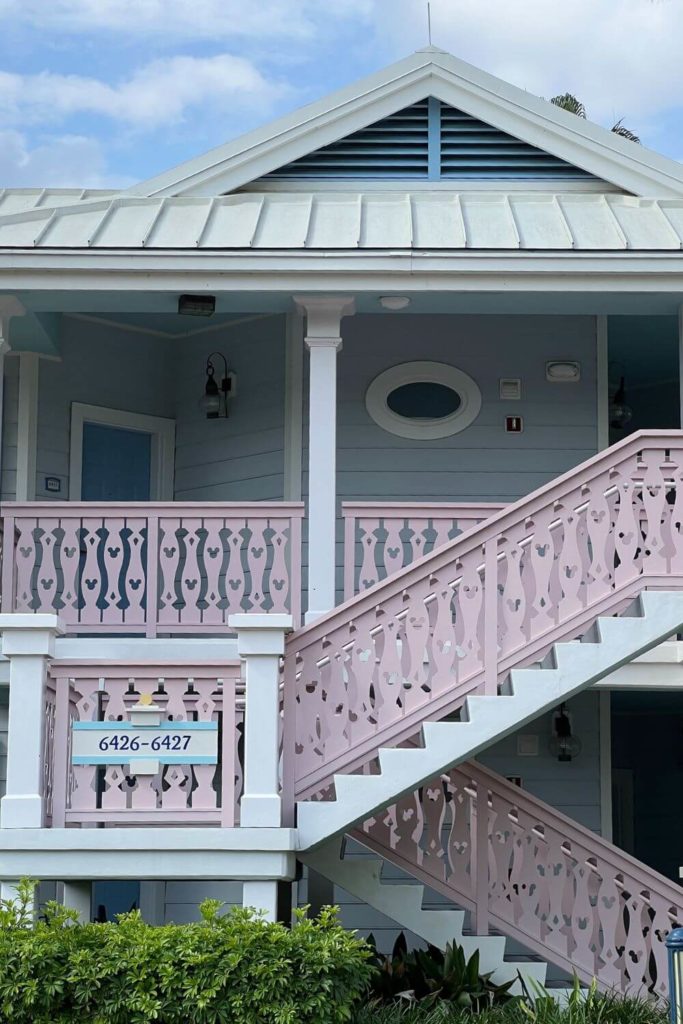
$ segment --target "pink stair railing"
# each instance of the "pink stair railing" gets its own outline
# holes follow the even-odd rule
[[[43,795],[50,804],[50,822],[54,827],[106,825],[177,824],[231,827],[237,823],[237,808],[242,781],[242,756],[243,688],[240,682],[240,663],[187,665],[145,665],[53,662],[49,690],[55,693],[51,746],[50,790]],[[106,725],[131,722],[131,710],[145,694],[161,709],[161,722],[218,722],[218,764],[195,763],[159,764],[156,774],[133,775],[133,765],[72,764],[73,723],[102,723]]]
[[[286,803],[315,794],[329,784],[335,772],[354,770],[370,760],[380,746],[394,746],[416,734],[424,720],[438,720],[461,706],[468,694],[497,694],[499,684],[512,667],[536,661],[556,642],[580,636],[600,614],[616,614],[646,587],[678,587],[683,579],[683,432],[652,431],[635,434],[384,580],[290,637],[285,658],[285,700],[288,737],[284,746],[292,758],[286,777],[295,781]]]
[[[548,805],[473,761],[437,778],[367,822],[353,835],[365,846],[474,914],[476,933],[486,935],[490,926],[588,984],[595,977],[601,989],[666,998],[668,994],[665,936],[683,922],[683,889]]]
[[[348,599],[374,585],[488,518],[505,507],[502,503],[409,503],[389,502],[381,503],[356,502],[342,504],[345,531],[344,552],[344,600]]]
[[[73,632],[168,634],[227,631],[228,616],[237,612],[288,612],[299,622],[301,594],[301,522],[304,506],[298,503],[256,503],[248,505],[225,503],[107,503],[9,503],[3,506],[4,551],[2,577],[2,607],[5,612],[56,612]]]

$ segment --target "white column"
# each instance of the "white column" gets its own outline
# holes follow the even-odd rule
[[[273,922],[277,920],[277,908],[278,882],[269,880],[252,880],[243,882],[243,907],[247,907],[264,912],[265,920]]]
[[[67,908],[77,911],[80,923],[88,923],[91,921],[92,907],[92,883],[89,881],[70,881],[62,883],[63,888],[61,902]]]
[[[279,828],[281,824],[281,805],[279,771],[279,744],[280,710],[279,703],[280,659],[284,653],[285,634],[292,629],[293,621],[290,615],[246,613],[229,616],[229,626],[237,632],[238,653],[246,664],[246,682],[244,748],[244,785],[240,808],[240,822],[242,826]]]
[[[20,352],[19,357],[19,384],[18,407],[17,448],[16,501],[34,501],[36,496],[37,431],[38,427],[39,367],[39,354],[32,352]]]
[[[0,804],[0,828],[40,828],[43,824],[42,782],[43,778],[43,737],[45,714],[45,689],[48,661],[54,654],[55,637],[64,633],[64,628],[57,616],[46,614],[1,614],[0,619],[0,632],[2,636],[2,653],[9,658],[10,668],[6,793]]]
[[[4,418],[3,414],[4,402],[4,362],[6,353],[10,350],[9,333],[12,316],[24,315],[26,311],[24,306],[16,297],[9,295],[0,295],[0,471],[1,473],[2,443]]]
[[[305,342],[310,351],[309,402],[308,566],[308,609],[305,622],[311,622],[335,606],[336,463],[336,431],[337,403],[336,390],[337,354],[342,345],[341,319],[356,312],[353,298],[341,296],[297,296],[294,301],[307,318]]]

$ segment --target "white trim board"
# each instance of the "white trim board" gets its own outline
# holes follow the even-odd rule
[[[82,473],[83,426],[87,422],[152,434],[151,465],[151,500],[172,501],[174,496],[175,426],[175,420],[74,402],[71,407],[71,432],[69,474],[69,501],[81,501]]]
[[[39,354],[31,352],[20,352],[19,357],[19,385],[18,408],[17,443],[16,498],[20,501],[35,501],[36,491],[37,441],[39,384]]]

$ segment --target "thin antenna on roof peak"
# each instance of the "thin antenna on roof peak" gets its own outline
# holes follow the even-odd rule
[[[431,4],[428,0],[427,5],[427,16],[428,38],[428,45],[432,47],[432,39],[431,16]]]

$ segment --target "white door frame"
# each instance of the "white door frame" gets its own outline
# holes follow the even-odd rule
[[[152,434],[150,492],[151,500],[172,501],[174,497],[175,421],[171,419],[73,402],[71,408],[71,429],[69,483],[69,500],[81,501],[83,440],[83,427],[85,422],[95,423]]]

